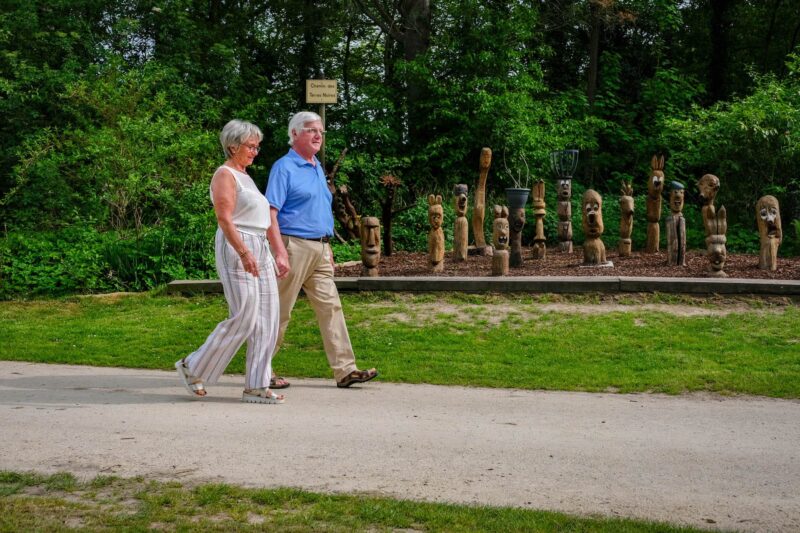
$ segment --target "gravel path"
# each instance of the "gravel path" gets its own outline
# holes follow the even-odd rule
[[[291,486],[315,491],[360,492],[415,499],[555,510],[571,513],[634,517],[698,526],[753,531],[800,531],[800,402],[759,398],[724,398],[702,395],[683,396],[594,394],[391,384],[378,381],[350,390],[337,389],[331,380],[294,380],[283,406],[240,404],[241,376],[225,376],[204,401],[195,401],[184,392],[173,372],[0,362],[0,470],[69,471],[88,478],[99,474],[232,483],[247,486]]]

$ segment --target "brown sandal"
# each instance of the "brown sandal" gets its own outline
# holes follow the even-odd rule
[[[270,381],[270,389],[284,389],[290,387],[290,383],[284,378],[280,376],[273,376]]]
[[[365,371],[359,370],[353,371],[340,381],[337,381],[337,388],[347,388],[356,383],[365,383],[378,376],[378,371],[374,368]]]

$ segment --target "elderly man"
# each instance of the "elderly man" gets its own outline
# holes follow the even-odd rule
[[[279,277],[280,324],[278,338],[278,347],[282,343],[299,291],[303,289],[317,317],[327,358],[338,387],[344,388],[373,379],[379,374],[374,368],[364,371],[358,370],[334,279],[334,261],[330,241],[333,231],[332,196],[327,186],[324,170],[316,155],[321,148],[324,132],[320,116],[311,112],[299,112],[290,119],[288,131],[290,149],[287,154],[274,163],[270,173],[266,194],[270,204],[271,225],[268,234]],[[274,378],[271,388],[283,388],[290,385],[281,378]]]

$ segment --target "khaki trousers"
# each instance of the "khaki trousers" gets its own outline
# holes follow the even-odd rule
[[[293,308],[302,287],[316,315],[329,365],[333,371],[335,380],[340,381],[357,368],[354,355],[339,296],[333,277],[334,272],[330,257],[331,251],[329,244],[283,235],[281,237],[288,254],[290,271],[286,278],[278,280],[280,315],[280,321],[276,352],[282,344]]]

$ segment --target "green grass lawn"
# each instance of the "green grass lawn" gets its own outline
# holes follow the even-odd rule
[[[686,532],[698,530],[640,521],[605,518],[580,518],[552,512],[402,501],[368,496],[320,494],[291,489],[245,489],[222,484],[208,484],[186,487],[176,482],[162,483],[136,478],[99,477],[82,483],[69,473],[44,476],[35,474],[0,471],[0,531],[148,531],[157,530],[180,531],[319,531],[340,532],[361,531],[378,532],[382,531],[543,532],[607,532],[611,533],[654,532]]]
[[[750,394],[786,398],[800,398],[800,309],[795,301],[783,299],[702,299],[660,295],[618,298],[609,310],[600,296],[555,297],[551,295],[369,294],[344,294],[342,299],[360,367],[378,367],[383,381],[555,390],[683,393],[687,391],[711,391],[726,394]],[[136,294],[119,296],[83,297],[56,300],[0,302],[0,359],[39,362],[164,369],[171,369],[174,361],[196,349],[228,310],[221,296],[178,297],[155,294]],[[331,377],[322,348],[315,318],[305,299],[299,299],[283,348],[273,363],[279,373],[293,377]],[[243,373],[243,349],[229,368],[229,372]],[[683,316],[686,310],[702,310],[702,316]],[[552,302],[566,308],[552,308]]]

